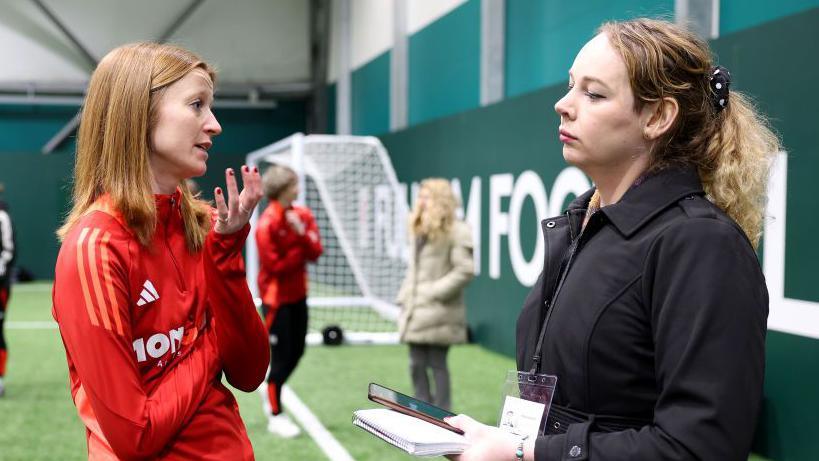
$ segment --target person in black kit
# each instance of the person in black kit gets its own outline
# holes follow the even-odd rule
[[[714,67],[707,43],[684,29],[664,21],[641,19],[605,24],[578,54],[569,73],[568,93],[554,105],[561,121],[558,131],[566,161],[582,169],[597,186],[574,200],[564,215],[542,221],[547,253],[543,273],[524,303],[517,325],[517,369],[558,376],[557,386],[549,416],[540,435],[525,440],[460,415],[449,421],[464,431],[473,444],[457,461],[492,460],[747,460],[762,397],[768,293],[755,251],[761,231],[765,188],[772,155],[780,149],[778,139],[742,95],[730,89],[731,77],[726,68]]]
[[[0,397],[4,396],[5,392],[5,386],[4,379],[8,355],[8,351],[4,333],[4,323],[9,299],[11,291],[11,280],[13,264],[16,258],[16,247],[15,242],[14,229],[10,215],[8,211],[8,204],[4,201],[0,199]],[[0,193],[4,192],[4,186],[0,182]]]

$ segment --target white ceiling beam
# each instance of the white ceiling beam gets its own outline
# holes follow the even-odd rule
[[[97,61],[87,50],[81,43],[44,4],[41,0],[32,0],[52,21],[81,52],[88,61],[92,64],[91,69],[96,68]],[[54,151],[65,139],[74,134],[79,125],[81,117],[81,111],[78,111],[76,115],[64,126],[45,144],[41,150],[43,154],[48,154]],[[177,16],[160,36],[158,41],[162,43],[167,41],[205,0],[192,0],[188,7]]]
[[[96,66],[98,61],[79,40],[63,23],[43,2],[42,0],[31,0],[51,22],[59,29],[81,54],[88,64],[90,69],[94,69]]]
[[[205,0],[192,0],[188,7],[180,13],[177,17],[166,29],[160,36],[158,40],[159,43],[164,43],[168,41],[179,28],[196,10]]]

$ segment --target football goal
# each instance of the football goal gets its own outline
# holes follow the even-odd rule
[[[297,203],[309,207],[315,216],[325,251],[316,264],[308,264],[309,281],[310,335],[320,334],[329,327],[339,327],[342,331],[346,342],[397,342],[396,320],[400,309],[393,303],[407,267],[406,222],[408,211],[406,188],[399,184],[386,151],[378,139],[373,137],[327,135],[305,135],[298,133],[248,154],[246,164],[258,167],[261,173],[273,163],[290,166],[298,176],[300,193]],[[256,279],[260,265],[254,236],[251,232],[246,246],[247,278],[254,295],[258,297]],[[254,226],[259,214],[267,204],[263,201],[254,212],[251,222]]]

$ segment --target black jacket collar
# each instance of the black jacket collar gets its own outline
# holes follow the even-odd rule
[[[704,195],[700,179],[694,166],[685,168],[670,168],[651,174],[640,184],[631,187],[617,203],[601,209],[610,222],[627,238],[632,235],[657,214],[686,196],[697,195]],[[571,211],[585,209],[595,189],[593,188],[571,202],[567,210]]]

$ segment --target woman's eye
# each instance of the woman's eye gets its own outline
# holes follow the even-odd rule
[[[191,104],[196,110],[200,110],[202,107],[202,102],[200,101],[196,101]]]
[[[592,101],[602,99],[605,97],[599,94],[587,91],[586,94]]]

